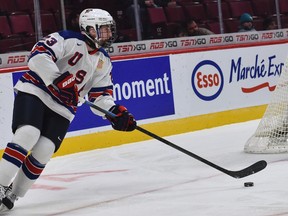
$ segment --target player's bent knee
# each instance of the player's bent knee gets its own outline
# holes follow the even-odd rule
[[[47,164],[50,159],[54,153],[55,149],[55,144],[49,139],[43,136],[41,136],[39,140],[36,145],[35,145],[31,151],[31,153],[35,159],[41,163],[42,164]]]
[[[27,125],[23,125],[16,130],[14,135],[12,139],[12,142],[17,144],[21,146],[25,149],[29,151],[37,142],[39,140],[40,134],[40,130],[37,128],[33,126]]]

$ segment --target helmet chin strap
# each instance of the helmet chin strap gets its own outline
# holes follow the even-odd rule
[[[85,41],[87,45],[93,49],[97,49],[100,48],[100,47],[96,41],[92,39],[93,38],[84,31],[82,31],[82,34],[86,35],[85,36]]]

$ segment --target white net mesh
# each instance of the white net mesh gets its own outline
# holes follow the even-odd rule
[[[245,144],[244,151],[250,153],[279,153],[288,152],[288,60],[285,61],[285,66],[282,70],[282,72],[275,90],[273,93],[271,102],[268,105],[264,115],[260,122],[256,131],[249,139]]]

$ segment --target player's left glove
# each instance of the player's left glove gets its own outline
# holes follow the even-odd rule
[[[136,120],[135,120],[133,115],[129,112],[128,112],[127,108],[121,105],[114,105],[108,110],[111,112],[115,114],[117,116],[114,118],[112,118],[106,115],[106,118],[110,121],[112,126],[115,130],[124,131],[133,131],[136,127]]]

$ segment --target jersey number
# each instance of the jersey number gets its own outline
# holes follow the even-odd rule
[[[52,46],[56,43],[57,43],[57,41],[54,37],[48,36],[46,37],[45,37],[47,45]]]

